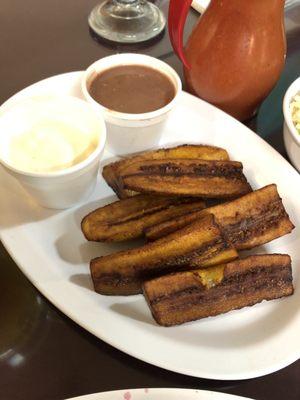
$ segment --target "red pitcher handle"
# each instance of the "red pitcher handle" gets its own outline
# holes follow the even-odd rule
[[[192,0],[170,0],[169,8],[168,23],[169,34],[171,43],[175,52],[181,60],[185,66],[185,67],[190,68],[189,64],[186,59],[183,48],[183,35],[184,27],[189,9],[192,3]]]

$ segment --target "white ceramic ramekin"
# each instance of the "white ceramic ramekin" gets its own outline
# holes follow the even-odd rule
[[[95,186],[99,167],[100,160],[104,150],[106,139],[106,129],[103,117],[99,116],[87,102],[78,98],[69,96],[57,97],[44,97],[30,97],[0,108],[0,162],[9,174],[16,178],[25,189],[31,194],[38,204],[48,208],[61,209],[70,207],[86,199],[92,192]],[[53,172],[45,172],[41,173],[33,172],[27,172],[19,169],[10,164],[9,153],[10,139],[19,130],[24,129],[28,130],[37,119],[42,117],[36,110],[44,107],[48,118],[52,116],[57,120],[66,118],[71,124],[74,116],[74,127],[82,129],[92,129],[98,139],[98,144],[94,151],[84,160],[70,167]]]
[[[93,105],[105,118],[107,129],[107,145],[109,150],[115,154],[120,155],[124,155],[154,148],[158,145],[167,117],[176,104],[182,90],[181,80],[175,70],[162,61],[150,56],[139,54],[123,53],[110,56],[101,59],[92,64],[84,73],[82,81],[82,91],[87,101]],[[95,76],[101,72],[113,67],[121,65],[141,65],[153,68],[167,75],[174,85],[176,92],[174,99],[162,108],[152,112],[137,114],[122,113],[105,108],[93,99],[89,93],[89,87]]]
[[[291,161],[297,170],[300,172],[300,136],[296,129],[292,120],[290,109],[290,104],[293,98],[296,94],[300,93],[300,77],[294,81],[288,89],[285,95],[283,102],[284,124],[283,130],[284,142],[286,150]]]

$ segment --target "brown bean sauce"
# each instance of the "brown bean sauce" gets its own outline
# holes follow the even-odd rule
[[[154,111],[161,108],[169,103],[174,97],[176,93],[175,87],[167,75],[149,67],[138,65],[123,65],[108,69],[98,74],[92,81],[89,87],[89,92],[93,99],[105,107],[112,110],[125,113],[142,113]]]

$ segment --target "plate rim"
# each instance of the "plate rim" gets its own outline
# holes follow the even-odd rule
[[[129,388],[115,390],[91,393],[86,395],[82,395],[75,397],[65,399],[68,400],[107,400],[105,397],[109,395],[113,395],[124,394],[128,392],[135,394],[136,393],[145,393],[145,397],[149,393],[148,391],[165,394],[170,394],[175,396],[182,393],[193,396],[196,395],[203,395],[207,397],[203,398],[205,399],[199,398],[199,400],[209,400],[207,396],[216,396],[212,400],[255,400],[250,398],[223,392],[211,390],[198,389],[170,387],[161,387],[163,388],[155,387],[149,387],[145,388],[141,388],[127,389]],[[104,395],[104,399],[97,398],[100,394],[100,396]]]

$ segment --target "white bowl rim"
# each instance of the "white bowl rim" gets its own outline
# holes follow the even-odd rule
[[[291,135],[295,143],[299,146],[300,146],[300,135],[297,130],[292,120],[292,118],[290,110],[290,104],[293,97],[298,93],[300,93],[300,77],[298,77],[289,87],[286,92],[283,101],[283,112],[285,121],[287,125],[289,134]]]
[[[150,120],[166,113],[173,108],[182,90],[182,83],[177,71],[168,64],[158,58],[143,54],[137,53],[120,53],[104,57],[91,64],[84,72],[81,83],[81,89],[86,99],[91,103],[99,108],[111,117],[120,120],[135,121]],[[106,62],[108,60],[116,61],[110,66],[112,67],[120,65],[120,61],[122,61],[122,65],[131,64],[147,66],[154,69],[158,70],[166,75],[171,76],[176,82],[176,92],[174,97],[170,102],[160,109],[145,113],[140,113],[136,114],[130,113],[124,113],[112,110],[105,107],[92,98],[88,90],[87,83],[89,77],[91,73],[98,65]],[[163,66],[168,72],[162,72],[151,63],[151,61],[155,61],[155,63]],[[103,71],[109,68],[105,67]]]
[[[106,130],[106,125],[103,116],[99,115],[88,102],[75,96],[70,95],[66,95],[58,96],[52,94],[46,97],[53,98],[57,98],[75,101],[79,103],[84,107],[88,108],[93,114],[97,114],[97,118],[99,121],[99,125],[101,128],[101,132],[97,147],[93,151],[89,156],[80,162],[70,167],[65,168],[57,171],[51,172],[29,172],[15,167],[5,161],[0,157],[0,162],[6,169],[11,171],[19,175],[36,178],[55,178],[67,176],[73,174],[82,170],[92,163],[101,153],[105,146],[107,133]],[[27,96],[20,99],[10,105],[7,103],[9,106],[8,112],[12,111],[15,105],[16,105],[27,101],[37,96]],[[6,106],[6,102],[2,105]]]

